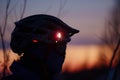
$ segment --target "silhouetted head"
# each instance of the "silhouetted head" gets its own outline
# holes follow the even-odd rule
[[[61,71],[63,60],[64,62],[66,48],[66,44],[71,40],[70,37],[76,33],[80,32],[79,31],[75,29],[72,28],[59,19],[53,16],[41,14],[39,15],[34,15],[23,19],[15,23],[16,26],[13,32],[12,31],[11,41],[10,46],[11,44],[11,48],[13,51],[14,52],[19,54],[24,53],[23,60],[25,60],[27,65],[30,64],[34,63],[34,65],[38,66],[40,61],[40,63],[44,63],[45,67],[46,65],[48,70],[51,74],[53,74],[57,73]]]

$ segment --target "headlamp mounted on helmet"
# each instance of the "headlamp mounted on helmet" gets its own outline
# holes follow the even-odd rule
[[[44,39],[45,40],[39,41],[39,39],[33,39],[32,42],[34,43],[43,42],[47,41],[52,43],[59,43],[64,42],[68,42],[70,41],[65,41],[66,38],[70,38],[70,35],[69,35],[63,31],[61,30],[58,30],[54,31],[48,34],[49,33],[45,33],[49,35]],[[44,36],[44,35],[43,34],[43,36]],[[39,36],[39,38],[40,38],[40,37]],[[48,40],[49,40],[50,41],[48,41]]]

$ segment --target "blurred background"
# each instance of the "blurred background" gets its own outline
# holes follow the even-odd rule
[[[11,33],[15,26],[14,23],[15,22],[25,17],[36,14],[47,14],[52,15],[58,17],[64,21],[66,23],[72,27],[77,29],[81,32],[73,36],[71,42],[68,44],[66,52],[66,58],[64,62],[62,72],[63,72],[66,79],[67,80],[77,80],[81,79],[86,80],[97,80],[101,79],[106,76],[107,72],[109,77],[109,71],[113,71],[112,74],[116,73],[114,69],[109,69],[109,67],[115,68],[115,67],[119,62],[119,54],[120,50],[119,46],[120,30],[120,1],[118,0],[0,0],[0,52],[0,76],[4,76],[6,71],[7,74],[10,74],[12,72],[8,69],[11,64],[11,62],[15,59],[20,58],[10,50],[9,42],[10,42]],[[85,77],[87,76],[88,78]]]

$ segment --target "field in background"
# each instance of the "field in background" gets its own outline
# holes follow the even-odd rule
[[[63,70],[62,70],[63,72],[66,71],[70,72],[79,71],[83,69],[90,69],[94,67],[99,67],[104,64],[108,65],[108,62],[111,57],[111,51],[106,46],[102,45],[76,45],[78,46],[74,45],[68,45],[67,47],[66,54],[67,52],[66,56],[63,66]],[[13,60],[18,58],[16,54],[14,54],[11,50],[10,53],[10,57],[9,61],[10,60],[8,64],[10,67],[12,60],[13,62]],[[0,72],[2,71],[3,67],[3,55],[1,49],[0,51]]]
[[[63,71],[73,72],[75,71],[79,71],[83,69],[90,69],[94,67],[99,67],[103,65],[106,65],[106,67],[109,63],[109,59],[110,61],[112,54],[111,56],[112,52],[107,46],[103,45],[77,45],[79,46],[73,45],[69,45],[67,48],[67,52],[65,61],[63,65]]]

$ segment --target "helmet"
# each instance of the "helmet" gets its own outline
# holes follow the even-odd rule
[[[66,37],[74,35],[74,34],[79,32],[79,30],[74,29],[69,26],[62,21],[56,17],[50,15],[42,14],[37,14],[39,15],[35,15],[27,17],[19,21],[15,22],[15,28],[12,33],[11,38],[11,43],[10,41],[11,50],[12,48],[13,52],[18,53],[23,53],[24,51],[28,46],[28,45],[32,44],[31,41],[35,42],[34,43],[38,42],[49,43],[56,43],[64,41],[66,41],[65,38]]]

